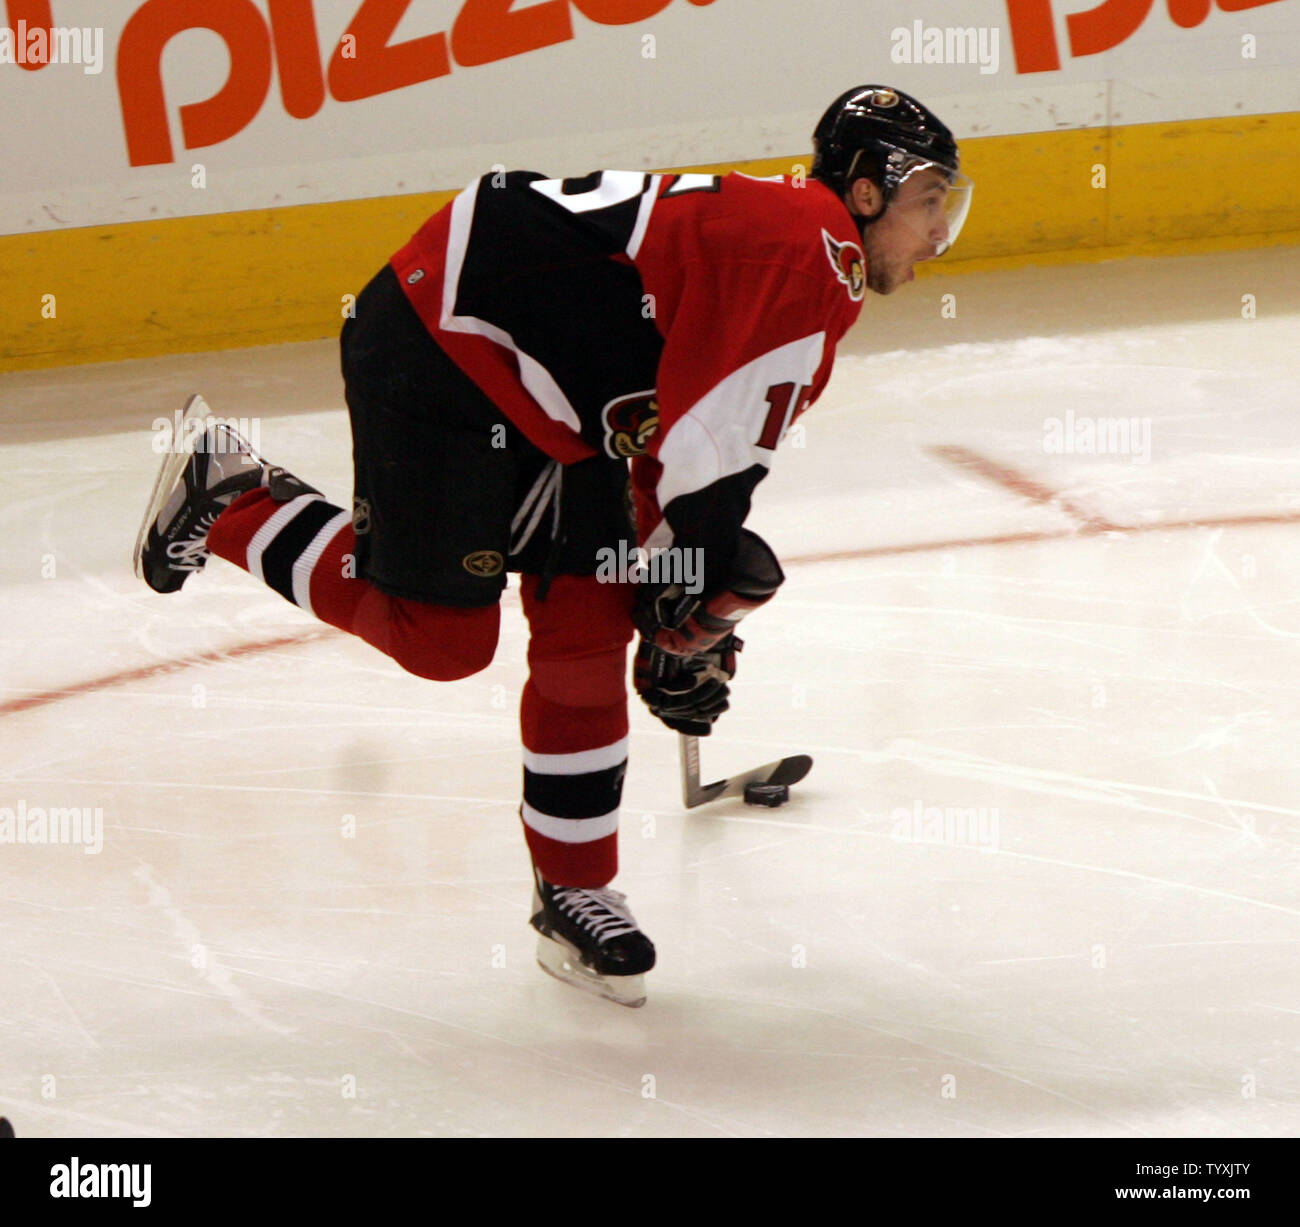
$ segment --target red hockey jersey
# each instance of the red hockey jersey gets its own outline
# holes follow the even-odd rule
[[[632,458],[639,536],[643,545],[703,548],[709,577],[723,579],[752,496],[789,424],[823,391],[838,342],[857,317],[866,289],[866,267],[856,225],[843,203],[820,182],[746,177],[606,171],[563,181],[524,171],[484,176],[433,217],[391,261],[409,299],[438,344],[539,449],[567,464],[598,454]]]

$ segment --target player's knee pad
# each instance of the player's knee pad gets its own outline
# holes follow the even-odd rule
[[[544,602],[536,599],[537,579],[528,575],[524,580],[522,592],[524,608],[530,624],[529,666],[531,679],[541,697],[550,702],[570,706],[596,707],[620,703],[626,698],[627,647],[633,636],[631,612],[635,594],[628,586],[599,583],[594,577],[559,576],[554,579]]]
[[[612,651],[585,653],[554,657],[529,654],[529,676],[541,697],[550,703],[564,706],[597,707],[613,705],[625,700],[627,663],[626,647]]]
[[[466,678],[486,668],[494,657],[499,631],[499,606],[463,609],[434,605],[393,597],[373,588],[358,610],[354,630],[412,674],[429,680],[452,681]]]

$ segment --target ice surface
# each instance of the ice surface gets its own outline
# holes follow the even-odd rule
[[[1300,248],[930,279],[867,304],[826,395],[782,450],[750,520],[787,561],[788,587],[749,623],[733,709],[702,748],[706,780],[795,751],[817,762],[784,809],[680,808],[674,736],[634,709],[618,882],[661,954],[638,1012],[564,988],[534,966],[515,721],[526,641],[512,588],[496,662],[481,676],[441,687],[409,676],[364,644],[326,630],[224,562],[164,599],[131,576],[129,551],[155,466],[149,424],[202,390],[216,413],[259,418],[263,451],[342,501],[350,495],[349,439],[331,342],[0,377],[3,418],[0,806],[102,808],[103,849],[0,844],[0,1108],[24,1135],[1293,1135],[1300,1127],[1300,857],[1300,424]],[[1149,418],[1149,458],[1045,453],[1047,418]],[[956,294],[957,318],[941,317],[939,294]]]

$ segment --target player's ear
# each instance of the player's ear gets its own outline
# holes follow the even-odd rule
[[[873,180],[864,177],[854,180],[849,191],[849,203],[853,212],[868,219],[873,219],[878,216],[883,206],[883,194],[880,188]]]

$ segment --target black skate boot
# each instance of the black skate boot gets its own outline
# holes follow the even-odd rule
[[[530,923],[540,934],[536,959],[543,969],[560,980],[626,1006],[639,1007],[646,1002],[644,975],[655,965],[655,947],[640,930],[626,903],[626,896],[614,890],[556,886],[547,882],[535,868],[534,914]]]
[[[244,492],[270,485],[273,497],[310,493],[311,489],[281,469],[270,467],[234,429],[219,420],[198,433],[193,426],[212,415],[205,401],[197,394],[188,400],[181,421],[181,434],[163,459],[134,548],[134,572],[160,594],[178,591],[190,574],[203,568],[208,558],[207,535],[220,513]],[[192,452],[183,445],[193,432],[197,434]]]

